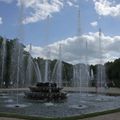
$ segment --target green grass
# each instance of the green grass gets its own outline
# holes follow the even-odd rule
[[[10,113],[0,113],[0,117],[3,117],[16,118],[30,120],[76,120],[81,119],[94,117],[107,114],[113,113],[120,112],[120,108],[117,109],[111,110],[110,110],[99,112],[92,113],[86,114],[75,116],[66,117],[62,118],[46,118],[40,117],[28,116],[16,114]]]

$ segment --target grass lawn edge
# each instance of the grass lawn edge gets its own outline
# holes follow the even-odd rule
[[[98,112],[90,113],[81,115],[73,116],[66,117],[60,118],[58,116],[58,118],[40,117],[30,116],[17,114],[11,113],[0,112],[0,117],[16,118],[20,119],[33,120],[75,120],[87,118],[96,117],[102,115],[104,115],[114,113],[120,112],[120,108],[118,108],[116,109],[109,110]]]

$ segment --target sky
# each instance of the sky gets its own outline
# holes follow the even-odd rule
[[[59,47],[61,44],[61,50],[62,56],[61,56],[63,60],[70,63],[75,64],[82,62],[85,63],[87,57],[87,62],[90,64],[95,64],[100,62],[100,56],[102,56],[102,62],[111,61],[115,59],[120,57],[120,17],[120,0],[0,0],[0,35],[10,39],[19,38],[19,33],[21,29],[22,37],[21,41],[26,45],[26,50],[28,50],[29,52],[30,44],[32,44],[32,48],[31,53],[33,57],[41,57],[48,58],[48,52],[51,59],[59,58]],[[102,44],[101,51],[101,55],[99,48],[99,28],[101,28],[101,46]],[[22,25],[19,25],[20,18],[22,21]],[[79,15],[79,9],[80,11],[80,18]],[[87,43],[87,48],[86,46]]]

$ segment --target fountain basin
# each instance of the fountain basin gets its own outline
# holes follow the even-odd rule
[[[113,96],[99,95],[95,95],[93,93],[91,97],[91,94],[87,96],[86,93],[80,93],[82,94],[76,93],[70,93],[66,100],[63,102],[49,101],[37,100],[27,99],[23,96],[18,96],[18,104],[16,104],[16,92],[11,93],[13,94],[7,94],[11,97],[9,98],[4,98],[6,99],[0,98],[0,112],[16,113],[17,114],[30,116],[47,117],[64,117],[73,116],[98,112],[120,108],[120,96]],[[13,102],[11,103],[3,102],[9,99],[13,99]],[[96,99],[103,97],[105,100],[96,101]],[[15,106],[18,105],[22,105],[24,106],[17,107]],[[84,100],[84,104],[83,102]]]
[[[25,97],[29,99],[37,100],[41,100],[52,101],[63,100],[67,98],[67,94],[66,93],[61,91],[63,89],[56,86],[58,85],[55,83],[50,83],[46,82],[48,83],[37,83],[36,86],[33,86],[29,87],[30,91],[25,92]]]

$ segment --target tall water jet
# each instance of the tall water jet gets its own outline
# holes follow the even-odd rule
[[[62,61],[61,48],[61,43],[59,46],[59,57],[58,62],[57,75],[58,87],[62,87]]]
[[[23,0],[20,0],[20,12],[19,25],[19,30],[18,39],[19,37],[18,41],[19,39],[18,44],[18,50],[17,63],[17,79],[16,77],[17,81],[16,85],[17,91],[16,96],[17,94],[16,98],[17,96],[16,103],[15,107],[20,107],[19,101],[18,90],[20,79],[20,68],[21,66],[20,61],[22,61],[21,58],[22,55],[23,57],[23,51],[21,49],[22,46],[20,41],[23,41],[24,36],[23,38],[24,34],[23,22],[24,18],[23,16],[24,10],[24,4]]]
[[[5,61],[6,55],[6,40],[4,38],[2,42],[2,46],[1,55],[2,60],[1,64],[2,62],[1,66],[2,64],[1,71],[1,89],[5,83],[4,81],[4,77],[5,67],[5,63],[6,59]]]
[[[14,40],[13,45],[11,52],[11,57],[10,70],[10,79],[11,87],[16,87],[17,85],[17,78],[16,80],[17,76],[16,77],[17,74],[17,68],[18,60],[17,62],[18,57],[18,53],[19,49],[18,51],[19,46],[18,48],[19,41],[18,40]],[[22,49],[22,48],[21,47],[21,49]],[[22,57],[22,56],[21,55],[21,57]],[[22,61],[21,60],[21,62],[22,62]]]
[[[77,83],[77,87],[79,84],[79,90],[81,96],[81,88],[82,76],[81,72],[82,68],[81,67],[83,66],[79,65],[75,65],[74,67],[76,68],[74,68],[75,72],[76,78],[75,78]],[[79,5],[78,9],[77,13],[78,11],[77,21],[78,19],[77,24],[77,28],[78,26],[77,31],[77,36],[80,41],[81,39],[81,15],[80,6],[80,2],[79,0]],[[81,44],[80,43],[80,45],[81,45]]]
[[[90,70],[90,79],[91,81],[95,80],[95,78],[94,73],[92,67]]]
[[[32,45],[30,43],[29,50],[28,62],[27,69],[27,85],[30,86],[31,85],[32,77],[32,59],[31,55],[32,49]]]
[[[86,89],[87,94],[88,92],[89,82],[90,78],[90,74],[88,62],[88,42],[86,38],[86,47],[85,45],[86,49],[85,62],[85,68],[86,76],[85,74],[86,78],[86,87],[85,85]]]
[[[45,73],[44,78],[44,82],[49,82],[49,78],[48,80],[49,77],[48,76],[49,66],[47,58],[45,61],[45,71],[44,75]]]
[[[106,79],[105,66],[103,64],[103,60],[102,55],[103,57],[102,52],[103,52],[102,49],[102,40],[101,42],[102,38],[101,29],[99,29],[99,63],[97,67],[97,76],[96,80],[97,78],[96,88],[96,92],[99,93],[103,93],[105,88],[106,83]]]
[[[49,52],[49,48],[47,46],[46,48],[46,57],[45,64],[44,77],[44,82],[49,82],[50,81],[49,76],[49,63],[48,58],[50,57],[49,54],[50,56]],[[49,28],[50,16],[48,14],[47,18],[46,29],[46,42],[48,42],[49,34]]]

